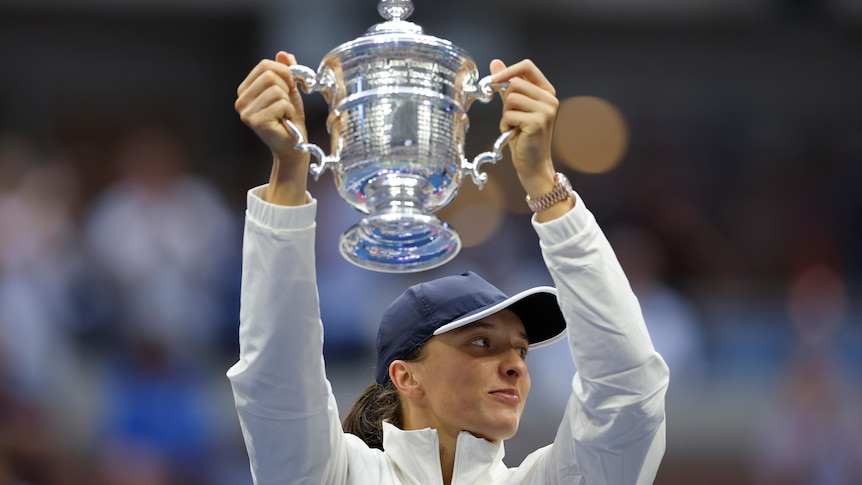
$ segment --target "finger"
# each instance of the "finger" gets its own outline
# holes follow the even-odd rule
[[[240,115],[243,122],[256,131],[264,130],[281,132],[289,134],[284,128],[282,124],[283,115],[290,110],[289,103],[282,99],[266,106],[254,109],[247,109]]]
[[[511,93],[506,101],[502,116],[504,118],[508,115],[515,112],[535,116],[546,125],[552,125],[556,116],[558,108],[556,104],[544,103],[517,93]]]
[[[555,95],[556,91],[552,84],[531,60],[527,59],[505,68],[493,74],[492,82],[503,82],[520,77],[526,79],[532,83],[550,92]]]
[[[256,100],[268,91],[271,98],[276,93],[280,96],[290,100],[290,88],[280,76],[271,71],[265,71],[243,90],[239,95],[235,104],[236,109],[240,111],[246,107],[256,102]]]
[[[527,93],[515,91],[507,93],[503,107],[504,111],[509,110],[515,110],[544,113],[550,115],[554,115],[557,111],[559,107],[559,100],[552,96],[535,96],[534,93]]]
[[[555,106],[559,104],[559,101],[553,93],[522,78],[514,78],[509,81],[509,84],[504,93],[504,101],[509,96],[517,93],[542,103]]]
[[[281,50],[276,56],[276,60],[262,60],[252,71],[238,88],[238,105],[242,104],[241,98],[252,99],[272,85],[279,85],[287,92],[292,102],[301,109],[303,105],[301,94],[289,66],[297,64],[294,56]]]
[[[246,78],[237,89],[237,96],[255,96],[272,85],[279,84],[287,92],[291,91],[292,86],[295,90],[295,82],[292,75],[286,66],[270,61],[265,61],[260,64]],[[277,66],[281,66],[282,70]]]
[[[293,145],[298,141],[286,127],[284,121],[284,114],[291,110],[291,104],[284,99],[280,99],[269,105],[257,110],[250,109],[245,112],[241,113],[242,121],[256,132],[271,148],[275,148],[276,144],[280,145],[282,144]],[[307,136],[304,124],[298,122],[295,126],[299,129],[303,136]]]
[[[301,122],[302,115],[293,103],[288,99],[283,90],[276,87],[272,87],[242,106],[238,106],[237,109],[243,122],[254,128],[262,123],[279,120],[285,118]]]
[[[537,133],[548,128],[547,119],[536,113],[519,111],[510,111],[501,116],[500,127],[501,132],[512,130],[516,130],[520,133],[531,134]]]
[[[504,110],[501,119],[501,127],[503,130],[511,128],[525,128],[518,123],[529,123],[545,129],[553,125],[558,108],[558,103],[555,97],[547,101],[540,101],[520,93],[515,92],[508,95],[504,105]],[[532,128],[527,131],[533,132]]]
[[[276,54],[275,61],[289,66],[297,63],[294,56],[283,51],[280,51]]]
[[[288,63],[266,59],[259,62],[246,77],[236,90],[238,95],[245,91],[264,73],[271,72],[279,76],[284,81],[285,85],[291,87],[295,86],[295,82]],[[285,58],[281,55],[287,56],[287,54],[280,52],[275,58]]]
[[[506,66],[504,62],[498,59],[495,59],[491,61],[490,66],[490,71],[492,75],[500,72],[506,68]]]
[[[304,104],[303,103],[301,93],[291,72],[292,79],[295,81],[290,86],[289,94],[290,98],[294,105],[300,109],[303,109]],[[288,66],[289,67],[298,64],[294,55],[281,51],[276,56],[277,61]],[[307,86],[304,82],[302,86]]]

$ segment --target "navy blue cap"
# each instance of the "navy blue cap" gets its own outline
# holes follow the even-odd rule
[[[507,308],[515,313],[523,323],[532,350],[564,338],[566,325],[557,300],[556,288],[545,286],[529,289],[510,297],[472,271],[458,275],[445,277],[412,286],[394,300],[384,312],[378,332],[376,382],[384,386],[389,380],[388,369],[391,362],[407,357],[412,351],[431,337],[472,323]]]

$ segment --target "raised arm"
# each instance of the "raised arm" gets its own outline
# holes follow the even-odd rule
[[[530,483],[651,484],[665,449],[664,396],[668,380],[667,366],[652,345],[636,298],[611,248],[593,216],[572,191],[569,196],[545,206],[535,214],[533,222],[541,241],[543,256],[558,289],[560,304],[567,321],[569,343],[578,372],[573,381],[572,396],[553,446],[539,451],[527,459],[519,473],[532,477]],[[531,61],[523,61],[508,67],[496,59],[491,65],[494,81],[510,83],[504,95],[504,108],[500,130],[515,129],[517,133],[509,145],[520,182],[530,199],[537,200],[554,191],[557,180],[550,149],[555,117],[559,105],[554,87]]]
[[[275,60],[264,60],[255,67],[239,87],[236,108],[244,122],[253,129],[272,151],[273,166],[269,184],[249,191],[243,247],[243,265],[240,322],[240,354],[238,362],[228,371],[254,480],[257,485],[323,483],[334,473],[332,463],[344,454],[336,405],[326,378],[322,351],[323,339],[316,280],[314,247],[316,202],[306,193],[309,156],[293,149],[295,142],[279,120],[289,118],[304,131],[304,116],[302,102],[287,66],[296,62],[291,55],[279,53]]]
[[[545,471],[550,477],[546,483],[568,483],[581,477],[589,484],[652,484],[665,450],[665,417],[664,400],[668,382],[668,367],[652,345],[637,300],[607,240],[583,201],[579,200],[574,209],[564,217],[543,224],[535,223],[545,260],[559,293],[560,306],[567,320],[569,344],[577,370],[572,383],[572,394],[554,444],[543,459],[547,460]]]

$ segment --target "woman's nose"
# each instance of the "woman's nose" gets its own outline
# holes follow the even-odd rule
[[[527,371],[527,366],[519,349],[514,348],[507,350],[504,354],[504,359],[502,363],[502,368],[507,376],[512,377],[520,377],[526,375]]]

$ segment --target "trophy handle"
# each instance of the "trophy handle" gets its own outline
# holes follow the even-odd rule
[[[281,121],[297,142],[294,148],[302,152],[310,154],[317,159],[320,163],[311,163],[309,167],[310,174],[317,180],[326,169],[337,163],[337,157],[327,156],[324,152],[318,145],[311,143],[307,143],[305,137],[299,128],[290,120],[283,118]],[[313,69],[300,65],[291,65],[289,68],[295,79],[302,86],[304,93],[310,93],[320,91],[324,96],[328,98],[328,93],[331,83],[326,82],[325,80],[321,81]]]
[[[465,158],[462,164],[462,171],[470,176],[479,189],[482,189],[488,178],[487,173],[480,173],[479,168],[486,163],[494,163],[503,158],[502,151],[511,138],[515,130],[509,130],[500,135],[495,142],[492,150],[481,153],[474,158],[472,162],[468,162]],[[488,103],[493,99],[494,93],[504,91],[508,88],[509,82],[495,83],[491,81],[492,77],[491,74],[481,79],[475,87],[465,86],[466,102],[468,105],[477,100],[483,103]]]
[[[471,90],[464,90],[468,93],[468,98],[474,98],[468,101],[477,100],[483,103],[489,103],[493,98],[495,92],[504,92],[508,87],[509,83],[507,82],[495,83],[491,81],[492,77],[493,76],[489,75],[480,80],[477,87]]]
[[[320,82],[315,71],[306,66],[300,65],[292,65],[288,67],[295,80],[301,84],[305,93],[311,93],[320,90],[323,83]]]
[[[472,162],[469,162],[465,159],[463,163],[462,170],[466,172],[472,179],[479,189],[482,189],[488,178],[488,173],[479,173],[479,168],[486,163],[494,163],[503,158],[502,150],[508,144],[515,130],[508,130],[500,135],[495,142],[492,150],[481,153],[474,158]]]

